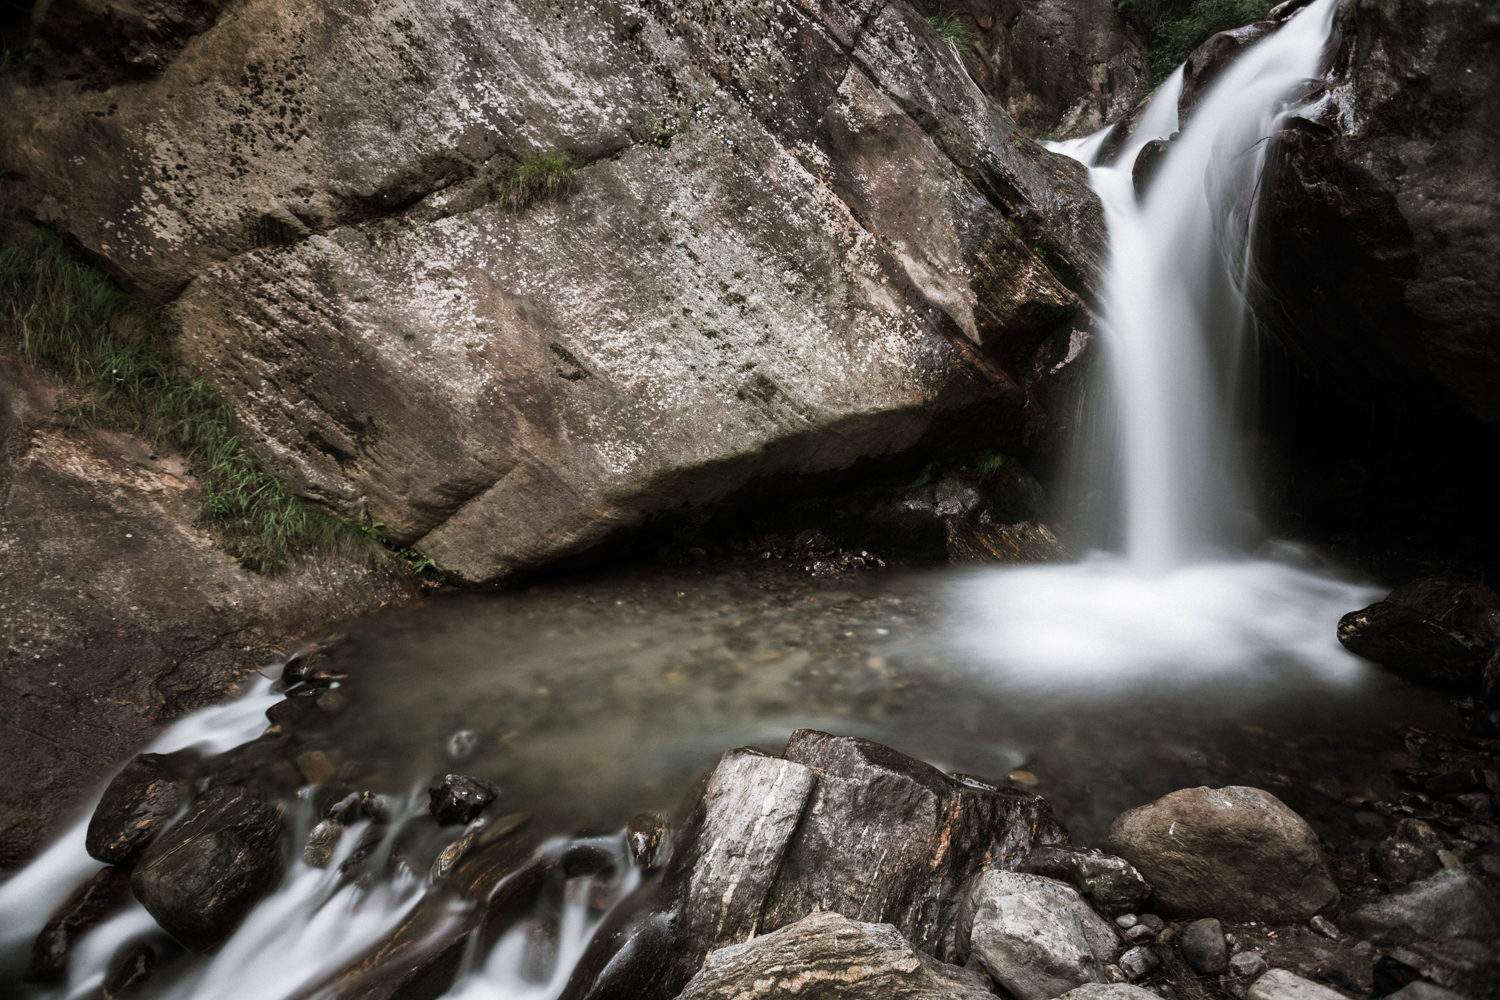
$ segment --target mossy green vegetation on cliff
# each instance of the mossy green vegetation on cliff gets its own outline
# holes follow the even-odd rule
[[[1159,84],[1201,44],[1214,34],[1265,19],[1274,4],[1268,0],[1120,0],[1115,9],[1126,19],[1135,24],[1148,38],[1152,86]]]
[[[28,361],[75,386],[79,398],[61,413],[70,426],[99,426],[138,433],[186,453],[203,489],[203,516],[227,549],[247,567],[260,572],[274,572],[298,554],[317,551],[375,549],[371,534],[292,494],[238,438],[231,408],[212,388],[183,369],[171,347],[167,326],[158,310],[120,289],[108,276],[76,258],[57,234],[15,219],[0,219],[0,343],[18,351]]]
[[[522,160],[508,171],[496,189],[496,199],[505,203],[515,212],[537,202],[560,197],[570,188],[576,173],[576,168],[565,154],[549,152]]]

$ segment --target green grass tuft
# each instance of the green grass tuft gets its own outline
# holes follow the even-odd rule
[[[555,152],[548,152],[523,160],[508,171],[496,189],[496,199],[507,204],[515,212],[540,201],[560,197],[568,191],[576,174],[576,169],[566,155]]]
[[[1142,30],[1149,42],[1148,56],[1153,86],[1158,85],[1200,45],[1214,34],[1265,19],[1274,4],[1271,0],[1122,0],[1116,6],[1117,12]]]
[[[948,11],[940,10],[936,13],[926,16],[925,20],[936,32],[941,40],[950,46],[957,55],[962,56],[971,51],[973,44],[972,33],[968,26],[961,21],[957,15]]]
[[[227,550],[246,567],[262,573],[274,572],[298,554],[322,551],[374,551],[370,534],[291,493],[238,438],[231,407],[209,386],[183,369],[176,357],[160,312],[117,287],[106,275],[77,259],[55,233],[16,220],[0,218],[0,339],[38,367],[75,384],[83,400],[64,413],[70,426],[99,426],[138,433],[185,452],[203,488],[203,516]]]

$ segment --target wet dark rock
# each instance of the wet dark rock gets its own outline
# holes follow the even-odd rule
[[[472,822],[498,795],[500,790],[493,785],[472,776],[450,774],[445,776],[440,784],[429,789],[430,811],[440,825],[457,825]]]
[[[1110,923],[1094,912],[1075,889],[1063,882],[1035,875],[992,870],[982,873],[967,890],[957,923],[958,958],[976,958],[991,977],[1019,1000],[1050,1000],[1083,983],[1106,983],[1104,969],[1116,952],[1119,939]]]
[[[560,945],[558,936],[559,930],[556,920],[548,918],[534,918],[526,923],[524,947],[519,969],[520,976],[528,982],[539,984],[549,982],[554,972],[559,957]]]
[[[242,789],[250,796],[267,802],[294,796],[304,783],[302,774],[288,754],[288,743],[270,733],[234,748],[208,761],[208,787],[233,787]]]
[[[324,868],[328,866],[347,828],[343,824],[333,820],[321,820],[310,832],[302,853],[302,860],[311,867]]]
[[[1186,923],[1175,939],[1183,957],[1194,970],[1204,975],[1216,975],[1228,969],[1229,951],[1222,926],[1217,919],[1204,918]]]
[[[317,708],[311,698],[300,696],[286,698],[267,709],[265,714],[270,723],[295,727]]]
[[[947,545],[949,562],[955,564],[980,563],[1043,563],[1072,561],[1072,556],[1047,526],[1031,521],[1009,524],[988,523],[983,519],[977,520],[955,516],[947,519],[949,530]]]
[[[35,940],[25,977],[28,982],[48,983],[59,982],[66,977],[68,961],[72,948],[81,937],[116,912],[128,897],[130,879],[127,871],[122,868],[111,866],[102,869],[64,901],[47,921]]]
[[[1464,937],[1418,941],[1392,950],[1391,955],[1399,958],[1427,980],[1444,986],[1472,1000],[1495,1000],[1500,997],[1500,939],[1485,940]]]
[[[104,1000],[121,1000],[130,996],[150,979],[158,957],[154,948],[146,942],[135,942],[124,947],[111,962],[111,972],[107,975],[103,988]]]
[[[781,759],[752,750],[730,751],[697,792],[658,885],[645,887],[638,902],[625,901],[596,934],[562,996],[569,998],[671,998],[695,975],[708,952],[793,923],[816,911],[837,912],[854,921],[891,924],[922,953],[950,949],[964,884],[987,865],[1010,866],[1036,846],[1066,839],[1044,800],[1022,791],[979,788],[956,780],[925,764],[869,741],[799,729]]]
[[[561,864],[564,874],[570,878],[584,877],[599,874],[614,865],[615,859],[611,853],[601,848],[585,844],[579,844],[571,847],[562,855]]]
[[[1419,845],[1402,841],[1387,839],[1376,843],[1370,847],[1371,871],[1393,883],[1405,883],[1414,881],[1440,870],[1442,864],[1435,851]]]
[[[947,965],[916,951],[891,925],[856,922],[836,913],[821,913],[807,917],[749,941],[716,949],[682,992],[678,1000],[742,1000],[747,997],[809,996],[827,1000],[989,1000],[992,996],[979,975],[957,966]]]
[[[482,954],[505,932],[533,909],[555,864],[536,852],[536,841],[510,825],[505,833],[466,856],[443,884],[426,894],[392,933],[328,980],[308,990],[305,996],[322,996],[332,990],[340,1000],[410,1000],[439,997],[452,986],[472,937]]]
[[[1137,946],[1129,949],[1121,955],[1117,964],[1131,980],[1141,979],[1157,969],[1161,963],[1159,958],[1151,948],[1146,946]]]
[[[346,826],[354,822],[361,815],[362,795],[358,792],[351,792],[346,795],[330,802],[326,807],[326,817]]]
[[[1137,924],[1126,931],[1124,935],[1126,942],[1133,944],[1143,944],[1155,941],[1157,934],[1156,930],[1148,925],[1142,924]]]
[[[1277,24],[1272,21],[1261,21],[1213,35],[1190,54],[1183,67],[1183,83],[1178,105],[1179,123],[1185,125],[1212,86],[1229,66],[1252,45],[1276,30]]]
[[[366,790],[360,794],[358,802],[359,814],[377,824],[388,824],[392,821],[393,813],[390,802],[387,798],[372,791]]]
[[[1446,868],[1429,876],[1393,890],[1390,895],[1361,901],[1345,909],[1338,921],[1341,930],[1380,945],[1403,945],[1431,938],[1461,938],[1484,939],[1500,937],[1500,904],[1476,878],[1460,870]]]
[[[306,784],[317,786],[333,783],[337,779],[340,769],[336,754],[323,750],[310,750],[297,755],[294,763]]]
[[[172,755],[139,754],[109,784],[91,818],[86,836],[86,848],[91,856],[110,865],[132,865],[172,818],[191,800],[194,788],[193,773],[197,755],[184,752]]]
[[[1180,917],[1216,916],[1227,919],[1303,924],[1315,914],[1333,908],[1340,892],[1327,871],[1318,837],[1303,819],[1267,791],[1241,786],[1229,786],[1221,789],[1193,788],[1175,791],[1149,804],[1120,814],[1111,825],[1107,850],[1131,862],[1153,887],[1152,907],[1162,914]]]
[[[472,822],[461,836],[442,849],[433,863],[430,874],[433,882],[437,884],[447,880],[464,856],[478,844],[485,831],[486,824],[482,818]]]
[[[1500,637],[1500,595],[1484,584],[1432,578],[1414,581],[1392,592],[1385,600],[1344,616],[1339,622],[1338,637],[1346,648],[1416,682],[1479,690],[1484,668]],[[1455,791],[1458,787],[1445,787],[1428,791]]]
[[[160,926],[188,947],[199,952],[212,949],[234,931],[253,906],[280,882],[282,861],[279,842],[282,823],[282,807],[253,799],[237,789],[215,788],[206,793],[183,820],[160,837],[145,852],[131,877],[132,892]]]
[[[1097,849],[1068,844],[1037,847],[1015,866],[1015,871],[1040,875],[1069,883],[1079,890],[1096,910],[1108,916],[1133,914],[1150,895],[1151,887],[1136,869],[1124,859],[1105,854]]]
[[[634,863],[645,872],[653,871],[665,864],[670,830],[666,818],[657,813],[644,813],[633,817],[626,825],[626,839]]]
[[[1164,163],[1171,146],[1170,140],[1151,139],[1142,146],[1132,167],[1131,178],[1137,199],[1144,200],[1156,175]]]

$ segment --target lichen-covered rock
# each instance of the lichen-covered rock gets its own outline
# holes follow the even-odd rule
[[[187,816],[149,847],[130,877],[135,896],[160,926],[188,947],[198,951],[210,950],[229,936],[257,902],[272,891],[280,881],[283,867],[279,844],[282,821],[282,807],[255,800],[232,788],[215,788],[206,793]]]
[[[1220,789],[1184,788],[1116,817],[1110,828],[1107,849],[1132,863],[1153,887],[1152,910],[1167,916],[1202,917],[1214,915],[1226,919],[1300,924],[1337,903],[1340,895],[1326,868],[1317,835],[1303,819],[1266,791],[1238,785]]]
[[[655,515],[718,501],[757,476],[839,469],[984,420],[1001,436],[1022,434],[1029,383],[1098,279],[1103,219],[1081,167],[1020,135],[914,10],[900,3],[586,5],[564,20],[539,0],[498,5],[388,3],[357,16],[328,5],[230,6],[156,75],[121,82],[107,94],[49,78],[30,86],[8,79],[0,154],[12,199],[55,221],[131,286],[174,306],[185,354],[234,404],[244,434],[295,491],[353,517],[370,518],[459,578],[482,581],[579,551]],[[567,197],[520,208],[494,201],[495,187],[519,160],[555,150],[579,167]]]
[[[678,1000],[744,1000],[763,997],[805,996],[836,1000],[986,1000],[992,996],[979,975],[960,967],[945,964],[917,951],[891,925],[856,922],[836,913],[819,913],[743,943],[715,950],[680,995]]]
[[[958,923],[959,954],[975,956],[994,980],[1020,1000],[1050,1000],[1086,983],[1106,983],[1104,966],[1110,963],[1120,942],[1112,925],[1089,908],[1077,891],[1065,883],[1039,876],[988,870],[966,892]]]

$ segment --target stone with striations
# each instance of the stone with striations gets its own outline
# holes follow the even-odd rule
[[[946,964],[915,950],[892,925],[856,922],[836,913],[814,914],[746,942],[716,949],[679,996],[679,1000],[745,1000],[763,997],[815,997],[821,1000],[991,1000],[992,996],[980,975],[960,967]]]
[[[132,865],[173,817],[191,800],[194,785],[185,766],[196,761],[181,753],[171,755],[141,754],[132,759],[108,785],[90,820],[85,841],[86,849],[91,856],[108,864]]]
[[[1326,868],[1317,834],[1296,814],[1270,793],[1251,787],[1231,786],[1222,789],[1186,788],[1119,815],[1110,827],[1108,850],[1131,862],[1153,887],[1153,909],[1172,917],[1214,916],[1225,919],[1301,923],[1336,904],[1340,895]]]

